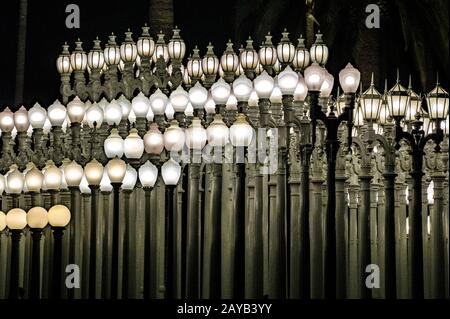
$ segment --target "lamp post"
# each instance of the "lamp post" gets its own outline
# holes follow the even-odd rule
[[[438,82],[436,86],[426,97],[430,119],[436,121],[435,132],[427,135],[421,128],[423,123],[420,119],[421,117],[420,113],[416,113],[416,119],[412,124],[412,128],[411,132],[404,131],[401,126],[401,120],[405,117],[409,96],[407,92],[401,85],[397,75],[397,82],[393,88],[389,91],[387,98],[391,116],[395,119],[395,133],[396,149],[400,147],[399,141],[404,140],[408,143],[411,150],[412,160],[412,170],[410,174],[413,179],[412,211],[409,220],[410,229],[409,238],[411,246],[412,298],[417,299],[423,298],[424,292],[423,257],[422,232],[422,189],[423,163],[424,148],[428,141],[434,141],[436,145],[435,149],[436,153],[440,151],[440,144],[443,140],[443,133],[440,123],[444,120],[448,113],[449,97],[448,93],[440,87]]]
[[[107,172],[113,187],[113,200],[112,243],[112,251],[111,274],[111,299],[118,299],[118,285],[119,267],[118,269],[119,261],[119,241],[120,205],[119,200],[120,192],[120,188],[125,175],[126,169],[126,163],[122,160],[116,156],[108,162],[106,166]]]
[[[89,299],[96,299],[97,274],[97,236],[98,214],[97,210],[98,200],[98,195],[100,182],[103,176],[103,166],[95,158],[88,163],[87,163],[84,169],[84,173],[86,177],[89,187],[91,191],[91,208],[90,212],[91,216],[90,227],[90,244],[89,267]]]
[[[9,299],[18,299],[22,296],[19,295],[19,256],[20,242],[23,230],[27,224],[27,219],[26,212],[19,208],[13,208],[7,213],[6,218],[6,223],[11,233],[12,238],[11,255],[10,285],[9,290]]]
[[[161,168],[161,172],[166,188],[166,207],[165,230],[165,273],[164,277],[165,291],[165,299],[173,299],[174,287],[173,278],[174,274],[173,255],[174,251],[173,232],[173,220],[174,208],[173,204],[174,200],[173,196],[175,187],[177,185],[181,175],[181,166],[172,158],[171,158],[163,164]]]
[[[325,142],[328,168],[327,169],[327,185],[328,189],[327,206],[327,212],[325,217],[324,230],[325,237],[324,248],[325,284],[325,294],[326,298],[336,298],[336,230],[335,215],[336,201],[335,176],[336,158],[340,143],[338,139],[338,127],[342,121],[347,121],[348,137],[348,145],[351,145],[352,117],[353,113],[355,93],[358,87],[360,78],[360,72],[349,64],[339,73],[340,82],[341,86],[346,94],[346,106],[343,112],[337,118],[332,108],[328,116],[321,110],[318,104],[319,91],[325,79],[325,72],[317,63],[313,63],[312,65],[305,69],[305,78],[309,93],[310,99],[310,113],[312,124],[312,144],[314,147],[315,141],[317,121],[321,121],[326,126],[327,134]]]
[[[71,216],[69,210],[66,206],[62,205],[54,205],[49,209],[48,214],[48,223],[52,226],[54,240],[53,253],[52,281],[51,294],[51,299],[61,299],[62,277],[62,238],[64,233],[65,227],[69,224]]]
[[[40,248],[40,244],[42,236],[42,231],[44,227],[48,224],[48,217],[47,210],[41,207],[36,206],[30,209],[27,214],[27,223],[31,230],[32,241],[32,266],[31,273],[30,296],[31,299],[40,299],[40,255],[41,257]]]

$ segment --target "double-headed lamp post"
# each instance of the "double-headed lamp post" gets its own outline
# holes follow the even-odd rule
[[[409,222],[410,228],[409,239],[411,244],[412,276],[412,298],[417,299],[422,299],[424,295],[423,251],[422,238],[422,187],[424,147],[430,141],[434,141],[436,145],[435,149],[436,153],[440,151],[440,144],[443,140],[444,135],[440,123],[447,117],[449,110],[449,94],[437,83],[436,87],[426,96],[426,98],[430,120],[435,121],[435,132],[427,135],[422,128],[423,124],[420,113],[416,113],[416,119],[412,124],[412,128],[411,132],[405,132],[401,126],[401,120],[405,117],[409,103],[409,96],[407,91],[399,82],[397,77],[397,82],[393,88],[388,92],[387,99],[390,114],[395,119],[395,134],[396,148],[400,147],[400,141],[404,140],[408,143],[412,157],[412,170],[410,174],[413,179],[412,213],[410,214]]]
[[[316,63],[305,69],[305,78],[310,99],[310,114],[312,125],[312,146],[315,142],[317,121],[321,121],[326,126],[327,132],[325,143],[328,167],[327,172],[327,185],[328,189],[327,206],[327,212],[325,217],[324,228],[325,240],[324,244],[325,286],[325,296],[328,298],[336,298],[336,224],[335,220],[336,200],[335,176],[336,158],[340,143],[338,136],[338,127],[342,121],[346,121],[348,129],[348,145],[351,145],[351,136],[355,93],[359,85],[360,79],[360,72],[350,64],[340,71],[339,76],[340,84],[346,96],[345,107],[342,113],[337,118],[332,108],[328,116],[322,111],[318,103],[318,99],[321,87],[327,74],[326,70]]]

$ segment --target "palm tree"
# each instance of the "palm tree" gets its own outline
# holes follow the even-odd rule
[[[23,102],[24,81],[25,69],[26,47],[27,18],[27,14],[28,0],[20,0],[19,9],[19,23],[18,32],[17,51],[16,74],[15,99],[15,105],[17,106]]]

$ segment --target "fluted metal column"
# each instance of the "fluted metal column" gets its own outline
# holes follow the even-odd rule
[[[361,188],[360,189],[361,202],[358,211],[358,253],[359,275],[359,280],[360,298],[370,298],[371,293],[365,283],[366,275],[365,269],[371,262],[371,257],[370,253],[371,249],[370,240],[370,207],[371,197],[370,186],[372,178],[370,174],[370,167],[362,167],[362,175],[359,176]]]

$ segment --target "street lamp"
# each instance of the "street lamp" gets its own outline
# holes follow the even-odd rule
[[[42,231],[48,223],[48,217],[47,210],[41,207],[36,206],[30,209],[27,214],[27,222],[29,227],[30,227],[32,239],[32,262],[31,260],[32,267],[31,272],[30,295],[31,299],[40,299],[40,254],[41,256],[40,247],[40,243],[42,236]]]

